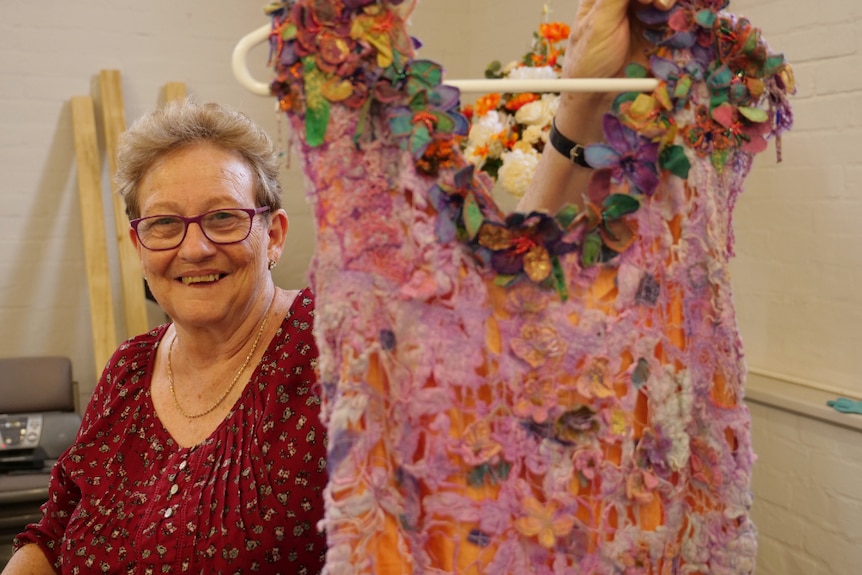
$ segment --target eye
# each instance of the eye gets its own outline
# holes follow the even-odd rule
[[[234,210],[226,211],[221,211],[215,212],[206,217],[208,219],[214,221],[229,221],[238,219],[239,216],[245,214],[242,212],[238,212]]]
[[[170,216],[157,216],[150,219],[146,220],[147,225],[151,227],[160,227],[176,225],[182,222],[179,218]]]

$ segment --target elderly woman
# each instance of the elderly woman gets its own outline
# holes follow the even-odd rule
[[[124,343],[108,362],[88,407],[76,441],[55,466],[41,522],[29,526],[14,542],[18,549],[4,573],[319,573],[325,553],[325,537],[316,528],[323,511],[322,490],[326,481],[324,431],[318,420],[319,402],[314,389],[317,350],[312,335],[314,300],[310,290],[288,291],[275,287],[270,272],[282,255],[289,222],[281,204],[276,162],[270,138],[246,117],[213,104],[186,102],[170,105],[137,121],[126,133],[119,157],[118,185],[131,219],[130,236],[138,251],[149,288],[172,321]]]

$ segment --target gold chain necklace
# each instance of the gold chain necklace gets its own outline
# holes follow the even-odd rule
[[[202,417],[210,413],[223,403],[233,389],[247,366],[257,347],[267,322],[270,310],[275,300],[278,288],[273,288],[276,290],[270,302],[258,331],[252,347],[239,370],[228,387],[219,399],[210,407],[201,413],[193,414],[187,413],[180,405],[174,388],[171,357],[173,349],[177,339],[176,334],[172,340],[168,350],[167,367],[169,386],[174,405],[180,414],[189,419],[194,419]]]

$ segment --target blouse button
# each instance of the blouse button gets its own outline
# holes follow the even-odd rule
[[[170,507],[165,510],[164,515],[165,518],[170,518],[173,514],[173,508],[170,508]]]
[[[179,488],[177,484],[173,484],[170,489],[170,493],[171,495],[175,495],[178,492]]]
[[[180,462],[179,467],[180,470],[184,470],[187,464],[186,460],[184,460]]]

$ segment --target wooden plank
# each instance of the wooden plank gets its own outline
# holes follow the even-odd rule
[[[139,257],[129,237],[128,217],[125,213],[125,204],[116,192],[114,177],[117,167],[117,149],[120,136],[126,128],[120,73],[118,70],[100,70],[100,90],[101,94],[103,122],[111,183],[117,244],[118,248],[125,320],[126,338],[148,331],[145,294]]]
[[[185,84],[181,82],[167,82],[164,87],[164,94],[166,102],[185,99],[187,96],[187,92]]]
[[[93,100],[90,96],[79,96],[71,98],[71,109],[77,165],[77,174],[87,276],[96,374],[101,373],[118,343],[112,296],[107,244],[102,201],[101,172]]]

